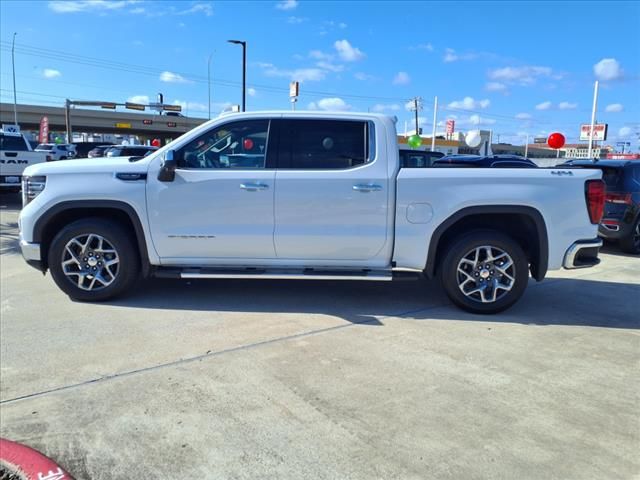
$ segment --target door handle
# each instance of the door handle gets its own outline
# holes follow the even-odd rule
[[[356,184],[352,186],[353,190],[362,192],[381,191],[382,189],[383,188],[379,185],[375,184],[368,183],[370,184]]]
[[[266,184],[260,183],[243,183],[239,185],[241,189],[249,191],[255,191],[268,189],[270,187]]]

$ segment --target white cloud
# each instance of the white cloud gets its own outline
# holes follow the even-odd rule
[[[70,13],[89,12],[93,11],[98,12],[103,12],[106,10],[120,10],[127,6],[137,3],[140,0],[74,0],[68,1],[60,0],[48,1],[48,8],[56,13]]]
[[[351,62],[360,60],[364,58],[365,54],[357,48],[352,46],[347,40],[339,40],[334,43],[334,47],[337,51],[340,58],[344,61]]]
[[[263,73],[267,76],[274,77],[285,77],[293,80],[302,82],[307,81],[323,81],[326,76],[327,71],[319,68],[303,68],[291,70],[280,69],[273,64],[269,63],[258,62],[257,65],[263,69]]]
[[[348,25],[346,23],[342,22],[341,21],[338,25],[339,28],[343,29],[347,28]]]
[[[250,87],[250,88],[247,89],[247,94],[252,97],[256,96],[257,92],[256,89]]]
[[[558,108],[561,110],[571,110],[576,109],[578,104],[576,103],[572,103],[565,101],[559,103]]]
[[[137,95],[129,97],[127,101],[133,103],[142,104],[146,105],[149,104],[149,97],[146,95]]]
[[[474,114],[467,117],[463,117],[456,119],[456,126],[464,128],[469,127],[476,127],[492,125],[496,123],[496,120],[484,117],[477,114]]]
[[[434,49],[433,45],[429,42],[429,43],[422,44],[418,44],[418,45],[414,47],[410,47],[411,50],[424,50],[429,52],[433,52],[435,50]]]
[[[336,111],[347,111],[351,109],[351,105],[347,104],[343,99],[336,97],[330,98],[323,98],[317,102],[311,102],[308,108],[311,110]]]
[[[451,102],[448,106],[449,108],[470,110],[487,108],[490,104],[490,100],[486,99],[480,100],[475,100],[471,97],[466,96],[463,100],[455,101]]]
[[[281,0],[276,4],[276,8],[282,10],[286,11],[295,9],[298,5],[298,1],[296,0]]]
[[[358,80],[362,81],[373,80],[375,77],[373,75],[367,74],[363,72],[358,72],[354,74],[354,77]]]
[[[606,106],[605,111],[608,112],[620,112],[624,110],[624,108],[622,104],[618,103],[613,103],[615,104],[610,104]]]
[[[309,57],[318,60],[326,60],[328,61],[333,59],[333,55],[325,53],[319,50],[311,50],[309,53]]]
[[[538,66],[525,66],[521,67],[504,67],[488,71],[488,77],[492,80],[508,83],[513,83],[525,86],[533,85],[539,77],[551,77],[554,75],[552,70],[550,67]]]
[[[618,133],[618,137],[621,138],[628,138],[632,137],[633,133],[633,131],[631,127],[621,127]]]
[[[145,8],[139,7],[129,10],[129,13],[134,14],[142,14],[146,12]]]
[[[548,110],[552,108],[552,102],[548,101],[546,101],[536,105],[535,108],[537,110]]]
[[[60,71],[55,69],[45,68],[42,73],[43,77],[50,79],[56,78],[61,76],[61,72]]]
[[[290,16],[287,19],[287,23],[292,24],[299,24],[304,22],[308,20],[308,19],[304,17]]]
[[[515,115],[515,118],[521,120],[528,120],[532,118],[532,115],[531,115],[527,113],[519,113]]]
[[[411,79],[408,73],[401,71],[396,74],[394,78],[392,83],[395,85],[406,85],[410,83]]]
[[[484,88],[488,91],[502,92],[506,92],[507,91],[507,87],[504,83],[496,82],[487,82]]]
[[[213,16],[213,7],[211,3],[195,3],[189,8],[185,10],[178,12],[179,15],[184,15],[196,13],[200,13],[209,16]]]
[[[340,72],[344,70],[344,65],[336,64],[326,61],[320,61],[316,63],[317,67],[328,70],[334,72]]]
[[[455,62],[461,60],[463,61],[476,59],[478,56],[478,54],[472,53],[457,53],[454,49],[450,48],[445,48],[445,54],[442,60],[446,63],[450,63]]]
[[[623,71],[620,64],[616,59],[612,58],[605,58],[600,61],[593,66],[594,73],[597,79],[603,81],[611,81],[616,80],[622,78],[624,72]]]
[[[178,26],[181,28],[184,28],[186,26],[184,22],[179,22]]]
[[[402,107],[398,104],[377,104],[373,106],[371,110],[375,112],[379,113],[387,111],[399,111]]]
[[[165,71],[161,73],[160,77],[160,81],[168,83],[190,83],[190,81],[179,74],[168,71]]]
[[[203,103],[195,102],[191,102],[179,100],[174,100],[172,105],[180,105],[182,108],[182,113],[186,115],[186,112],[192,111],[204,112],[208,112],[208,105]],[[215,104],[215,106],[219,108],[223,104]],[[212,105],[213,110],[214,105]]]

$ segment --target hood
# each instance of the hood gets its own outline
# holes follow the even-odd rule
[[[127,172],[146,172],[151,156],[140,160],[136,162],[129,162],[130,156],[125,157],[104,157],[69,160],[41,163],[30,166],[25,169],[23,175],[30,176],[34,176],[63,174],[96,173]]]

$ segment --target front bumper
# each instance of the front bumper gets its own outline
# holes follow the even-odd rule
[[[573,243],[566,252],[564,257],[563,266],[566,269],[572,269],[592,267],[599,264],[600,260],[598,257],[599,249],[603,246],[603,241],[600,239],[595,239],[591,240],[581,240]]]
[[[33,267],[40,271],[44,272],[45,269],[42,261],[40,243],[30,243],[20,239],[20,246],[23,257],[28,264]]]

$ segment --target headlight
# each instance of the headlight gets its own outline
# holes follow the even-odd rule
[[[46,176],[22,176],[22,202],[24,207],[43,191],[46,185]]]

